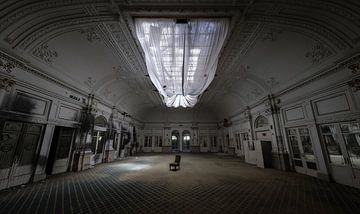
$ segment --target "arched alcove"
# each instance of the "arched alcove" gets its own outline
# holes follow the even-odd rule
[[[100,115],[96,117],[95,120],[94,125],[100,127],[106,128],[107,126],[107,120],[104,116]]]
[[[255,121],[254,128],[257,129],[267,129],[269,125],[268,119],[265,117],[261,115],[257,117]]]

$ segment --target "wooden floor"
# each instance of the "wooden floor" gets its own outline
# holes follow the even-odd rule
[[[0,192],[0,213],[328,213],[360,213],[360,190],[334,183],[323,181],[309,176],[270,169],[262,169],[243,163],[241,160],[221,155],[181,154],[181,169],[177,171],[169,171],[168,163],[174,161],[174,155],[151,155],[135,157],[125,160],[97,166],[93,169],[77,173],[68,173],[52,177],[43,182],[32,184],[25,187]]]

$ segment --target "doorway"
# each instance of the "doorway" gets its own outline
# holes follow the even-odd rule
[[[44,126],[39,124],[35,124],[19,122],[5,121],[0,121],[0,189],[2,189],[27,183],[29,182],[35,169],[36,161],[39,151],[39,146],[42,136]]]
[[[187,130],[186,130],[182,132],[182,151],[185,152],[190,152],[191,150],[191,144],[190,141],[191,143],[190,139],[191,141],[190,132]]]
[[[296,128],[291,128],[287,129],[288,140],[289,142],[292,153],[292,158],[294,166],[296,172],[313,176],[316,176],[317,172],[317,167],[316,158],[314,152],[313,146],[308,128],[304,127],[300,127]]]
[[[171,138],[172,152],[178,152],[180,151],[179,144],[180,140],[180,136],[179,131],[175,130],[173,132],[172,130]]]
[[[354,122],[346,122],[342,123],[339,123],[323,125],[320,126],[320,129],[322,137],[322,141],[327,155],[327,159],[331,176],[334,181],[347,185],[355,187],[360,188],[360,123]]]
[[[75,134],[75,129],[72,128],[56,126],[55,129],[48,158],[48,160],[46,168],[46,174],[49,175],[61,173],[66,172],[68,168],[69,164],[71,150]]]
[[[103,154],[104,149],[106,140],[106,131],[98,131],[94,130],[92,138],[91,149],[94,155],[94,164],[97,164],[102,162]]]

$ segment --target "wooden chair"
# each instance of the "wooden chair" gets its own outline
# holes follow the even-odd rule
[[[171,169],[172,171],[172,166],[176,172],[177,168],[180,168],[180,163],[181,157],[180,155],[176,155],[175,157],[175,161],[169,164],[170,171]]]

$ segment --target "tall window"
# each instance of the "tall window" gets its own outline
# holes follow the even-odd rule
[[[163,137],[161,136],[155,136],[155,147],[162,147],[162,141]]]
[[[204,136],[200,136],[200,142],[203,147],[207,147],[207,139],[206,138],[208,137]]]
[[[236,148],[239,150],[241,150],[241,143],[240,134],[236,133],[238,134],[235,134],[235,136]]]
[[[145,136],[144,141],[144,147],[152,147],[152,136]]]
[[[241,133],[241,137],[243,141],[248,141],[249,139],[249,134],[247,133]]]
[[[216,148],[217,146],[217,137],[216,136],[212,136],[211,139],[211,143],[213,148]]]

